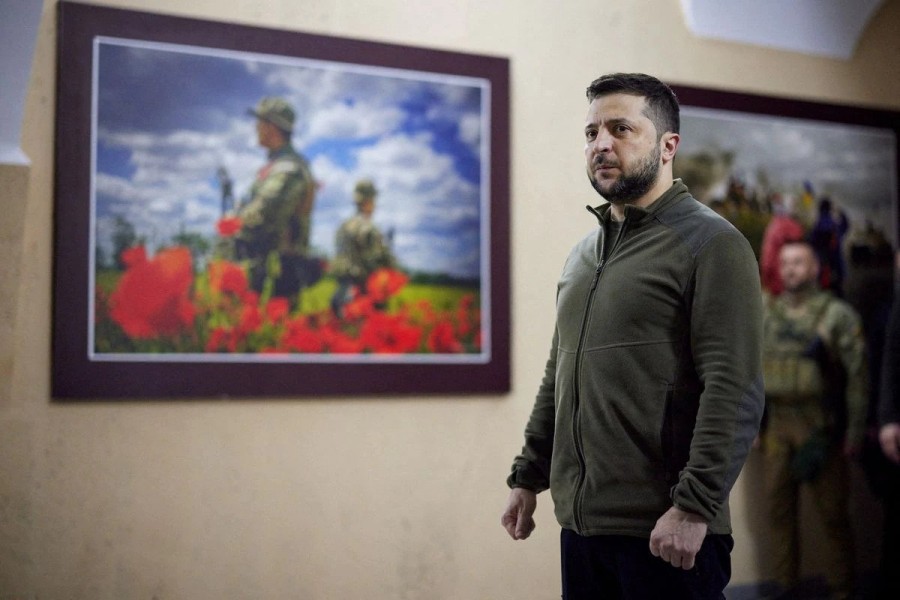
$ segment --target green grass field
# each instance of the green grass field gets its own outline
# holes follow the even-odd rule
[[[476,307],[480,300],[478,288],[430,284],[426,285],[409,283],[401,291],[391,298],[389,305],[389,309],[393,310],[402,305],[414,304],[423,300],[428,302],[437,311],[447,311],[455,309],[459,304],[462,297],[473,294]],[[337,288],[337,281],[329,277],[325,277],[312,287],[303,291],[301,299],[301,309],[304,314],[315,314],[329,309],[331,298]]]

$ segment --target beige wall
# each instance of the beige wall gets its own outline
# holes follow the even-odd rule
[[[558,597],[557,531],[547,497],[540,498],[538,532],[527,542],[512,543],[498,525],[510,460],[517,450],[550,338],[556,276],[572,239],[593,226],[582,207],[596,199],[583,177],[580,133],[586,84],[601,72],[642,69],[674,83],[900,109],[900,3],[889,1],[866,32],[854,59],[846,62],[691,38],[683,24],[678,1],[461,0],[443,3],[400,0],[234,0],[134,0],[108,3],[121,7],[509,57],[511,61],[513,392],[499,397],[366,398],[58,404],[49,399],[54,91],[55,2],[47,0],[37,45],[23,131],[23,148],[33,162],[28,180],[17,167],[0,166],[3,262],[22,254],[21,266],[3,267],[0,316],[15,320],[0,327],[0,564],[0,598],[104,598],[505,599]],[[754,465],[735,490],[735,583],[763,579]]]

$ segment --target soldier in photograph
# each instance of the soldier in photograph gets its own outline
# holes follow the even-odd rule
[[[379,268],[394,268],[397,262],[382,234],[372,220],[378,192],[371,180],[365,179],[357,183],[354,190],[354,200],[356,207],[356,214],[342,223],[335,236],[336,253],[331,265],[331,272],[338,282],[338,287],[332,298],[331,305],[336,315],[341,316],[343,307],[353,296],[354,289],[363,289],[369,276]]]
[[[295,297],[300,289],[315,282],[321,276],[317,260],[309,258],[310,221],[316,187],[306,158],[296,151],[290,142],[295,120],[295,110],[282,98],[266,97],[248,112],[257,118],[256,128],[259,145],[268,151],[268,162],[260,169],[246,199],[238,208],[237,215],[241,221],[241,228],[235,239],[236,258],[249,261],[249,275],[252,288],[261,292],[267,276],[274,280],[273,295]]]

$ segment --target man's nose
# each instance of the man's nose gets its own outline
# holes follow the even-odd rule
[[[611,136],[601,130],[591,142],[590,145],[591,150],[595,153],[605,153],[611,151]]]

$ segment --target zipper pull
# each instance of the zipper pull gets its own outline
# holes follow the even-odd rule
[[[605,259],[602,259],[595,270],[595,274],[592,281],[591,287],[591,291],[595,290],[602,270],[605,263]]]

